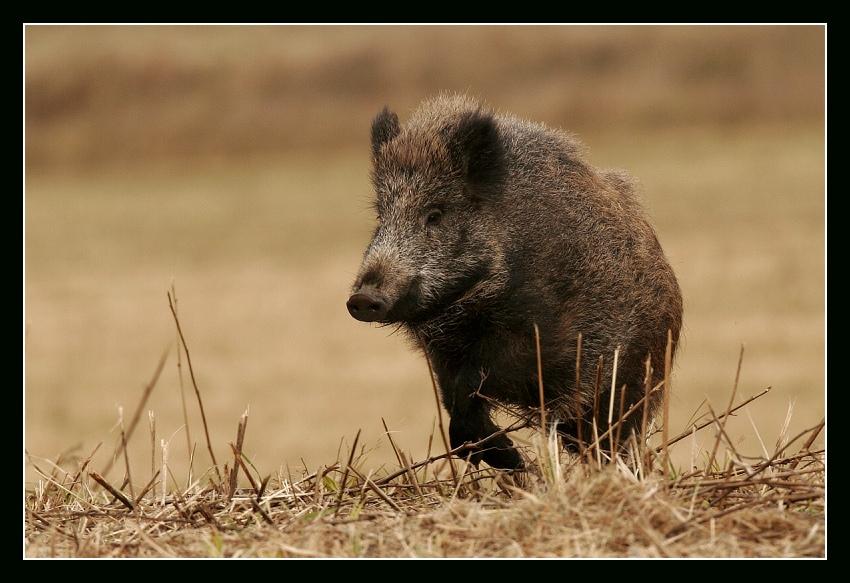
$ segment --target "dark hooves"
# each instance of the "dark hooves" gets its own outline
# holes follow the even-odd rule
[[[486,444],[481,452],[482,458],[487,464],[494,468],[498,469],[514,471],[520,471],[524,470],[525,466],[523,459],[512,443],[511,440],[504,436],[499,436],[504,439],[495,439],[491,442]]]
[[[465,457],[477,468],[482,460],[495,469],[518,471],[524,470],[525,465],[518,451],[514,448],[513,443],[506,435],[500,434],[485,441],[473,450],[462,453],[460,457]],[[451,447],[456,448],[465,444],[478,443],[481,439],[480,435],[491,429],[491,427],[471,427],[459,423],[453,419],[449,429]],[[493,430],[497,429],[492,425]]]

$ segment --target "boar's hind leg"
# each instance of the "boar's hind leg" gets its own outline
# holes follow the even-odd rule
[[[499,428],[491,420],[487,408],[480,401],[476,401],[462,411],[455,410],[450,412],[451,416],[449,430],[451,445],[453,449],[465,443],[476,443],[497,432]],[[515,470],[524,468],[522,458],[514,447],[512,442],[506,435],[502,434],[490,439],[480,445],[470,456],[470,461],[476,466],[483,460],[492,467],[500,469]]]
[[[581,441],[583,447],[593,440],[592,424],[587,423],[583,420],[570,419],[566,421],[558,421],[556,427],[561,439],[562,444],[566,451],[573,453],[579,453],[579,441],[578,437],[579,433],[578,427],[578,423],[582,423],[582,432],[583,438]]]

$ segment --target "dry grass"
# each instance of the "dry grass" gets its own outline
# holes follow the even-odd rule
[[[382,487],[392,506],[364,485],[362,478],[353,478],[339,503],[335,469],[316,487],[314,478],[290,484],[287,479],[273,483],[259,502],[254,490],[237,490],[229,500],[211,488],[196,487],[142,501],[131,512],[94,487],[77,500],[56,486],[40,497],[32,493],[28,504],[27,556],[31,556],[356,557],[824,557],[824,529],[821,481],[816,474],[768,479],[756,486],[743,486],[735,492],[747,501],[728,508],[706,509],[717,490],[700,489],[697,481],[673,485],[656,478],[640,481],[612,468],[604,470],[576,471],[555,489],[538,483],[528,489],[501,490],[487,472],[467,474],[456,495],[451,480],[432,480],[420,484],[424,497],[414,496],[406,485]],[[719,479],[733,488],[737,480]]]
[[[179,481],[167,464],[167,444],[163,439],[159,468],[152,465],[149,480],[134,485],[127,462],[122,480],[112,483],[91,468],[91,455],[72,468],[63,462],[28,458],[40,480],[26,495],[26,556],[292,557],[822,557],[825,551],[824,451],[818,444],[824,421],[791,437],[786,426],[773,448],[756,457],[740,454],[724,430],[726,420],[768,392],[763,391],[716,414],[711,408],[676,435],[654,446],[652,436],[668,435],[668,430],[642,426],[648,441],[629,435],[627,455],[613,456],[602,446],[623,419],[642,410],[639,404],[615,418],[613,425],[573,456],[565,454],[556,433],[533,435],[525,447],[529,471],[516,475],[471,467],[464,458],[472,444],[413,463],[396,445],[385,422],[384,427],[398,461],[398,468],[374,467],[356,435],[347,455],[294,479],[290,468],[273,476],[260,473],[242,451],[249,413],[240,418],[232,458],[200,475]],[[675,469],[665,463],[668,449],[689,441],[708,426],[716,430],[712,451],[691,451],[691,466]],[[122,423],[113,459],[128,452]],[[236,475],[241,472],[251,488],[237,488]]]
[[[753,479],[771,482],[747,485],[745,475],[772,457],[780,438],[800,434],[824,415],[824,260],[823,33],[819,28],[637,28],[226,29],[28,28],[26,35],[26,445],[34,463],[27,463],[27,555],[235,554],[352,555],[578,554],[811,555],[823,554],[822,455],[814,452],[788,473],[805,434]],[[441,459],[380,485],[384,478],[441,449],[426,364],[398,339],[350,320],[343,302],[370,230],[367,129],[372,115],[385,102],[404,114],[425,95],[441,90],[470,90],[501,109],[580,132],[599,166],[627,168],[643,182],[645,202],[683,288],[685,325],[669,407],[670,430],[691,427],[695,407],[706,427],[669,447],[674,475],[665,475],[656,457],[641,468],[615,466],[553,457],[528,429],[516,434],[536,468],[520,490],[502,489],[488,473],[465,474],[458,485]],[[203,397],[209,437],[204,432],[186,356],[174,362],[180,344],[163,293],[172,280],[181,294],[180,319],[192,349],[195,383]],[[734,379],[737,345],[747,344],[735,402],[774,388],[728,419],[722,416]],[[708,463],[718,430],[707,404],[725,425],[713,468],[682,478]],[[99,486],[92,469],[133,505],[133,511]],[[709,522],[696,522],[737,503],[755,503]],[[169,340],[172,348],[154,385],[154,366]],[[235,432],[235,415],[250,404],[250,415]],[[259,488],[271,476],[258,503],[244,468]],[[357,436],[358,447],[340,447],[338,436]],[[322,481],[308,477],[335,465]],[[718,476],[731,459],[736,473]],[[743,480],[726,487],[708,480]],[[728,498],[707,506],[721,490]]]
[[[573,129],[606,128],[629,132],[707,124],[725,125],[823,119],[823,28],[815,27],[490,27],[146,27],[32,27],[27,30],[27,159],[31,169],[51,165],[100,167],[104,162],[135,163],[139,160],[186,158],[319,148],[323,151],[365,144],[363,130],[385,101],[404,114],[425,96],[439,90],[470,91],[513,113]]]

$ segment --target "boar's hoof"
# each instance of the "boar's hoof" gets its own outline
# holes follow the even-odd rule
[[[513,445],[510,439],[502,435],[484,444],[481,452],[483,461],[492,467],[498,469],[520,471],[524,469],[524,463],[522,458]]]

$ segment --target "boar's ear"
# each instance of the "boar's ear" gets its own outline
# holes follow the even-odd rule
[[[485,200],[497,195],[504,179],[505,172],[504,149],[495,118],[492,113],[480,110],[464,113],[459,119],[448,137],[450,152],[454,162],[460,168],[472,196],[478,200]]]
[[[396,137],[400,132],[400,125],[397,115],[385,106],[373,120],[371,128],[371,138],[373,157],[376,157],[382,145]]]

